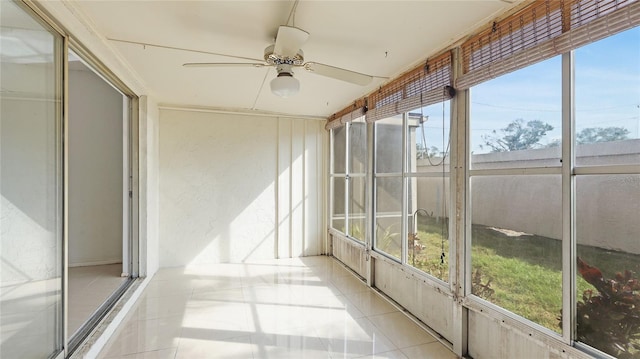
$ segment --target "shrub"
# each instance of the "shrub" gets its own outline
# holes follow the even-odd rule
[[[483,283],[483,275],[479,267],[472,274],[472,293],[477,296],[487,300],[493,295],[495,291],[491,286],[492,279],[491,278],[485,283]]]
[[[640,358],[640,283],[631,271],[625,270],[624,274],[619,272],[615,275],[615,279],[606,279],[598,268],[588,264],[578,257],[577,261],[578,271],[583,278],[597,290],[590,289],[583,291],[582,300],[577,303],[577,340],[585,343],[611,355],[621,358]]]

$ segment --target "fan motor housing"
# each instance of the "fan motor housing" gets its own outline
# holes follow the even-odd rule
[[[268,64],[277,66],[282,64],[295,66],[299,66],[303,65],[304,61],[304,56],[303,52],[300,48],[297,53],[294,57],[284,57],[274,52],[275,45],[271,45],[265,48],[264,55],[264,59]]]

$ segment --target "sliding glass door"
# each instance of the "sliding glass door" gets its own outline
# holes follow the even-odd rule
[[[61,126],[62,120],[62,97],[63,38],[15,2],[1,1],[0,91],[0,189],[1,193],[0,216],[0,358],[38,358],[55,357],[63,345],[62,295],[63,291],[62,168]]]

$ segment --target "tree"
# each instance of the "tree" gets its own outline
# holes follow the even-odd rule
[[[535,120],[529,121],[525,124],[523,119],[517,119],[501,130],[499,135],[496,130],[493,130],[491,135],[483,135],[482,138],[486,144],[479,146],[483,149],[485,145],[491,148],[491,152],[500,152],[522,150],[544,147],[538,141],[545,136],[547,132],[553,130],[553,126],[539,120]]]
[[[417,143],[416,146],[417,155],[417,159],[420,159],[433,158],[438,156],[442,154],[441,153],[438,147],[434,146],[427,148],[423,145],[421,143]]]
[[[615,127],[611,127],[601,128],[602,127],[590,128],[586,128],[582,130],[576,134],[576,140],[578,144],[594,143],[599,142],[606,142],[623,140],[628,139],[629,130],[623,127]]]

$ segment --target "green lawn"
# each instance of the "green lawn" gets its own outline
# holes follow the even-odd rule
[[[560,332],[559,319],[562,303],[562,278],[561,274],[562,258],[561,241],[536,235],[509,236],[486,226],[472,225],[472,270],[480,269],[483,285],[490,281],[494,293],[484,299],[555,331]],[[418,234],[419,241],[425,248],[415,254],[415,267],[448,282],[448,257],[442,265],[440,258],[443,227],[432,218],[420,222]],[[640,274],[640,256],[593,247],[578,245],[578,255],[585,261],[600,268],[606,278],[611,278],[617,273],[627,269]],[[583,290],[595,289],[579,276],[578,281],[578,297],[581,298]],[[409,264],[414,263],[414,256],[410,248],[408,259]],[[449,254],[448,241],[444,241],[445,253]],[[445,225],[444,232],[445,238],[448,236]]]
[[[472,266],[474,294],[508,310],[554,331],[561,332],[560,321],[562,302],[562,244],[560,240],[480,225],[472,225]],[[409,240],[408,264],[446,282],[449,278],[449,259],[448,223],[432,217],[420,217],[419,219],[416,246]],[[590,246],[578,245],[577,254],[587,263],[600,269],[605,279],[615,278],[616,273],[628,270],[634,273],[640,273],[640,255],[608,250]],[[379,229],[379,248],[396,257],[400,257],[400,243],[399,234],[390,230]],[[587,290],[598,291],[578,275],[577,284],[577,297],[581,302],[583,293]],[[625,352],[625,357],[640,359],[640,351],[629,349]],[[447,257],[442,261],[441,256],[443,246]],[[640,346],[640,342],[632,339],[633,343]],[[597,346],[596,342],[588,344]]]

